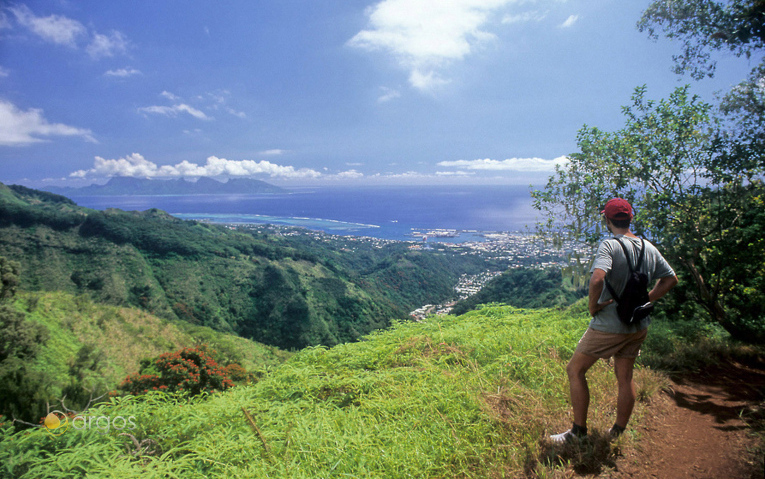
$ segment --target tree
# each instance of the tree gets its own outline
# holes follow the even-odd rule
[[[738,56],[749,58],[765,46],[765,0],[735,0],[724,2],[708,0],[656,0],[646,10],[638,23],[638,30],[647,31],[652,38],[658,38],[657,30],[662,29],[668,38],[678,39],[683,42],[683,54],[674,56],[675,72],[681,74],[689,72],[695,80],[714,75],[716,63],[711,57],[710,51],[719,50],[727,50]]]
[[[765,233],[760,217],[750,213],[765,198],[765,187],[758,179],[745,180],[718,161],[727,151],[719,140],[719,123],[711,114],[712,106],[689,94],[687,86],[676,89],[670,97],[657,103],[645,98],[646,87],[636,88],[632,106],[623,107],[627,125],[614,133],[585,126],[579,132],[577,140],[580,152],[570,155],[568,164],[558,167],[543,190],[533,191],[534,206],[549,219],[539,226],[540,233],[550,236],[560,235],[594,245],[601,239],[604,233],[599,212],[607,199],[618,196],[628,199],[636,210],[634,229],[659,246],[681,275],[694,287],[689,295],[736,338],[765,341],[765,329],[757,308],[743,309],[733,305],[757,298],[753,288],[762,283],[764,254],[755,252],[753,257],[736,256],[741,263],[732,264],[725,255],[738,248],[743,252],[752,244],[755,250],[763,248],[754,238]],[[748,269],[751,277],[738,273]],[[732,292],[737,287],[739,299]]]
[[[728,51],[739,57],[762,57],[762,52],[765,47],[765,0],[735,0],[724,2],[705,0],[656,0],[646,10],[638,23],[639,30],[648,32],[653,39],[659,38],[657,31],[662,30],[667,38],[680,40],[683,44],[683,54],[674,56],[675,72],[679,74],[690,73],[695,80],[714,75],[716,63],[710,54],[715,51]],[[762,59],[754,66],[749,76],[725,95],[720,104],[720,110],[728,124],[717,140],[725,146],[725,152],[716,159],[716,165],[729,172],[734,171],[744,175],[761,174],[765,169],[765,63]]]
[[[33,371],[29,366],[39,353],[41,345],[49,338],[48,330],[43,325],[26,320],[25,314],[8,304],[14,297],[18,283],[19,264],[0,257],[0,273],[2,282],[0,286],[0,385],[0,415],[8,415],[17,419],[33,420],[40,405],[47,398],[50,381],[43,373]]]
[[[0,300],[9,299],[15,295],[19,282],[19,272],[20,266],[18,262],[8,260],[4,257],[0,256]]]
[[[204,391],[223,390],[233,386],[233,382],[228,378],[225,371],[203,350],[196,348],[185,348],[176,352],[163,354],[150,361],[145,360],[141,361],[141,371],[126,378],[118,388],[130,394],[138,395],[152,390],[166,392],[179,392],[191,395],[197,395]]]

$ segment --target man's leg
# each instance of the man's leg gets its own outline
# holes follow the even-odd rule
[[[567,367],[567,373],[569,381],[571,399],[574,417],[574,424],[586,429],[587,423],[587,416],[590,398],[589,394],[589,390],[586,378],[586,373],[589,369],[599,358],[592,356],[583,353],[575,352]]]
[[[617,412],[615,425],[625,429],[632,413],[636,396],[636,390],[633,378],[634,363],[636,358],[618,358],[614,357],[614,369],[618,384]]]

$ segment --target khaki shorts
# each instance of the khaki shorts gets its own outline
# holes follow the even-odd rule
[[[623,334],[604,332],[588,328],[580,340],[576,349],[576,352],[599,358],[606,359],[611,357],[622,358],[637,358],[640,352],[641,346],[647,335],[647,328],[635,333]]]

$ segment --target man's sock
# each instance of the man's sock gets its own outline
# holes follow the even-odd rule
[[[572,434],[573,434],[578,437],[586,436],[587,434],[587,427],[583,427],[573,423],[573,425],[571,429]]]
[[[611,429],[611,435],[618,437],[627,429],[616,424],[614,424]]]

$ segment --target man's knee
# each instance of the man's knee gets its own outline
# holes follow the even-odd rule
[[[580,379],[584,378],[586,373],[589,369],[597,360],[597,358],[578,353],[575,353],[574,355],[567,365],[566,370],[569,379]]]
[[[619,385],[626,385],[631,384],[633,377],[634,366],[635,358],[615,358],[614,363],[614,370],[617,381]]]

